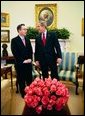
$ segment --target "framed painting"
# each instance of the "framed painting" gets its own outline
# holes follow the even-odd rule
[[[84,18],[82,18],[82,25],[81,23],[82,27],[82,36],[84,36]]]
[[[7,13],[1,13],[1,27],[9,27],[9,14]]]
[[[8,30],[1,30],[1,42],[10,42],[10,31]]]
[[[47,23],[47,27],[53,29],[57,27],[57,4],[36,4],[35,7],[35,21],[36,23],[40,21],[45,21]]]

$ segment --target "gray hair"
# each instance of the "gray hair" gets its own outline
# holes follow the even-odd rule
[[[46,21],[41,21],[43,20],[39,21],[40,25],[45,27],[46,28],[47,28],[47,24]]]

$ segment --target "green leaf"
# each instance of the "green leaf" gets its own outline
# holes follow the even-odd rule
[[[59,29],[55,28],[56,29],[48,29],[49,32],[55,31],[58,39],[69,39],[69,38],[71,34],[66,28]],[[28,27],[27,31],[27,35],[26,35],[28,39],[35,39],[36,37],[39,33],[37,29],[33,27]]]

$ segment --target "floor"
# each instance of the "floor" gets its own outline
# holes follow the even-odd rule
[[[72,116],[73,115],[84,115],[84,93],[81,87],[79,87],[79,95],[75,95],[75,90],[74,86],[66,84],[66,85],[69,89],[70,95],[70,97],[68,101],[68,106],[70,110]],[[15,85],[12,91],[11,89],[11,99],[5,106],[1,112],[2,116],[3,114],[6,115],[21,115],[23,111],[24,105],[25,105],[24,100],[21,96],[20,93],[17,93],[16,95],[16,88]]]
[[[83,93],[82,88],[79,88],[79,95],[75,95],[74,87],[69,87],[70,95],[70,99],[69,97],[68,105],[72,116],[73,115],[84,115],[84,91]]]

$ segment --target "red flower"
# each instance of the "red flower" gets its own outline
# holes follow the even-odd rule
[[[51,92],[55,92],[56,90],[56,86],[55,85],[51,85],[50,90]]]
[[[34,97],[26,95],[24,98],[24,99],[28,106],[30,106],[31,103],[33,99],[32,98]]]
[[[36,111],[39,115],[40,114],[42,110],[42,106],[38,106],[37,108],[36,106]]]
[[[56,108],[58,111],[62,109],[66,102],[67,101],[66,98],[60,97],[62,98],[58,98],[58,100],[56,102]]]
[[[24,91],[25,91],[26,94],[29,90],[31,88],[28,86],[26,86]]]
[[[52,99],[51,100],[50,98],[49,103],[51,106],[55,105],[56,101]]]
[[[62,93],[61,89],[58,88],[56,92],[56,95],[62,95]]]
[[[40,87],[44,87],[44,82],[45,81],[41,80],[39,81],[38,82],[38,86]]]
[[[43,91],[44,96],[50,96],[50,93],[47,88],[45,91]]]
[[[57,81],[58,83],[57,79],[54,78],[52,81],[52,85],[53,84],[57,86]]]
[[[35,85],[33,86],[37,85],[37,81],[35,79],[35,82],[34,80],[30,86],[31,88],[31,85]]]
[[[49,98],[47,96],[43,96],[41,100],[41,101],[43,105],[47,105],[49,101]]]
[[[29,89],[28,93],[27,91],[27,94],[32,95],[33,92],[32,89]]]
[[[41,90],[41,87],[37,87],[36,92],[35,92],[37,95],[42,96],[43,94]]]
[[[35,78],[34,82],[35,81],[37,81],[37,82],[41,80],[40,78]]]
[[[42,90],[43,92],[49,89],[46,87],[42,88]]]
[[[52,95],[51,98],[52,100],[56,100],[56,96],[54,95]]]
[[[38,105],[38,101],[32,101],[30,105],[33,109],[34,108]]]
[[[50,104],[48,104],[47,107],[48,110],[52,110],[52,105]]]
[[[40,114],[43,108],[47,109],[48,110],[53,110],[51,109],[56,108],[57,111],[58,109],[58,111],[62,109],[63,107],[67,102],[69,97],[69,93],[67,87],[66,89],[65,85],[58,81],[56,81],[58,80],[54,78],[53,80],[50,78],[45,78],[45,81],[39,78],[37,78],[29,85],[31,86],[27,86],[25,89],[26,94],[24,98],[24,99],[26,103],[29,108],[34,108],[37,113]]]
[[[51,86],[51,82],[52,82],[51,78],[45,78],[45,84],[48,88],[49,87]]]
[[[56,104],[56,110],[59,111],[64,107],[60,104]]]

